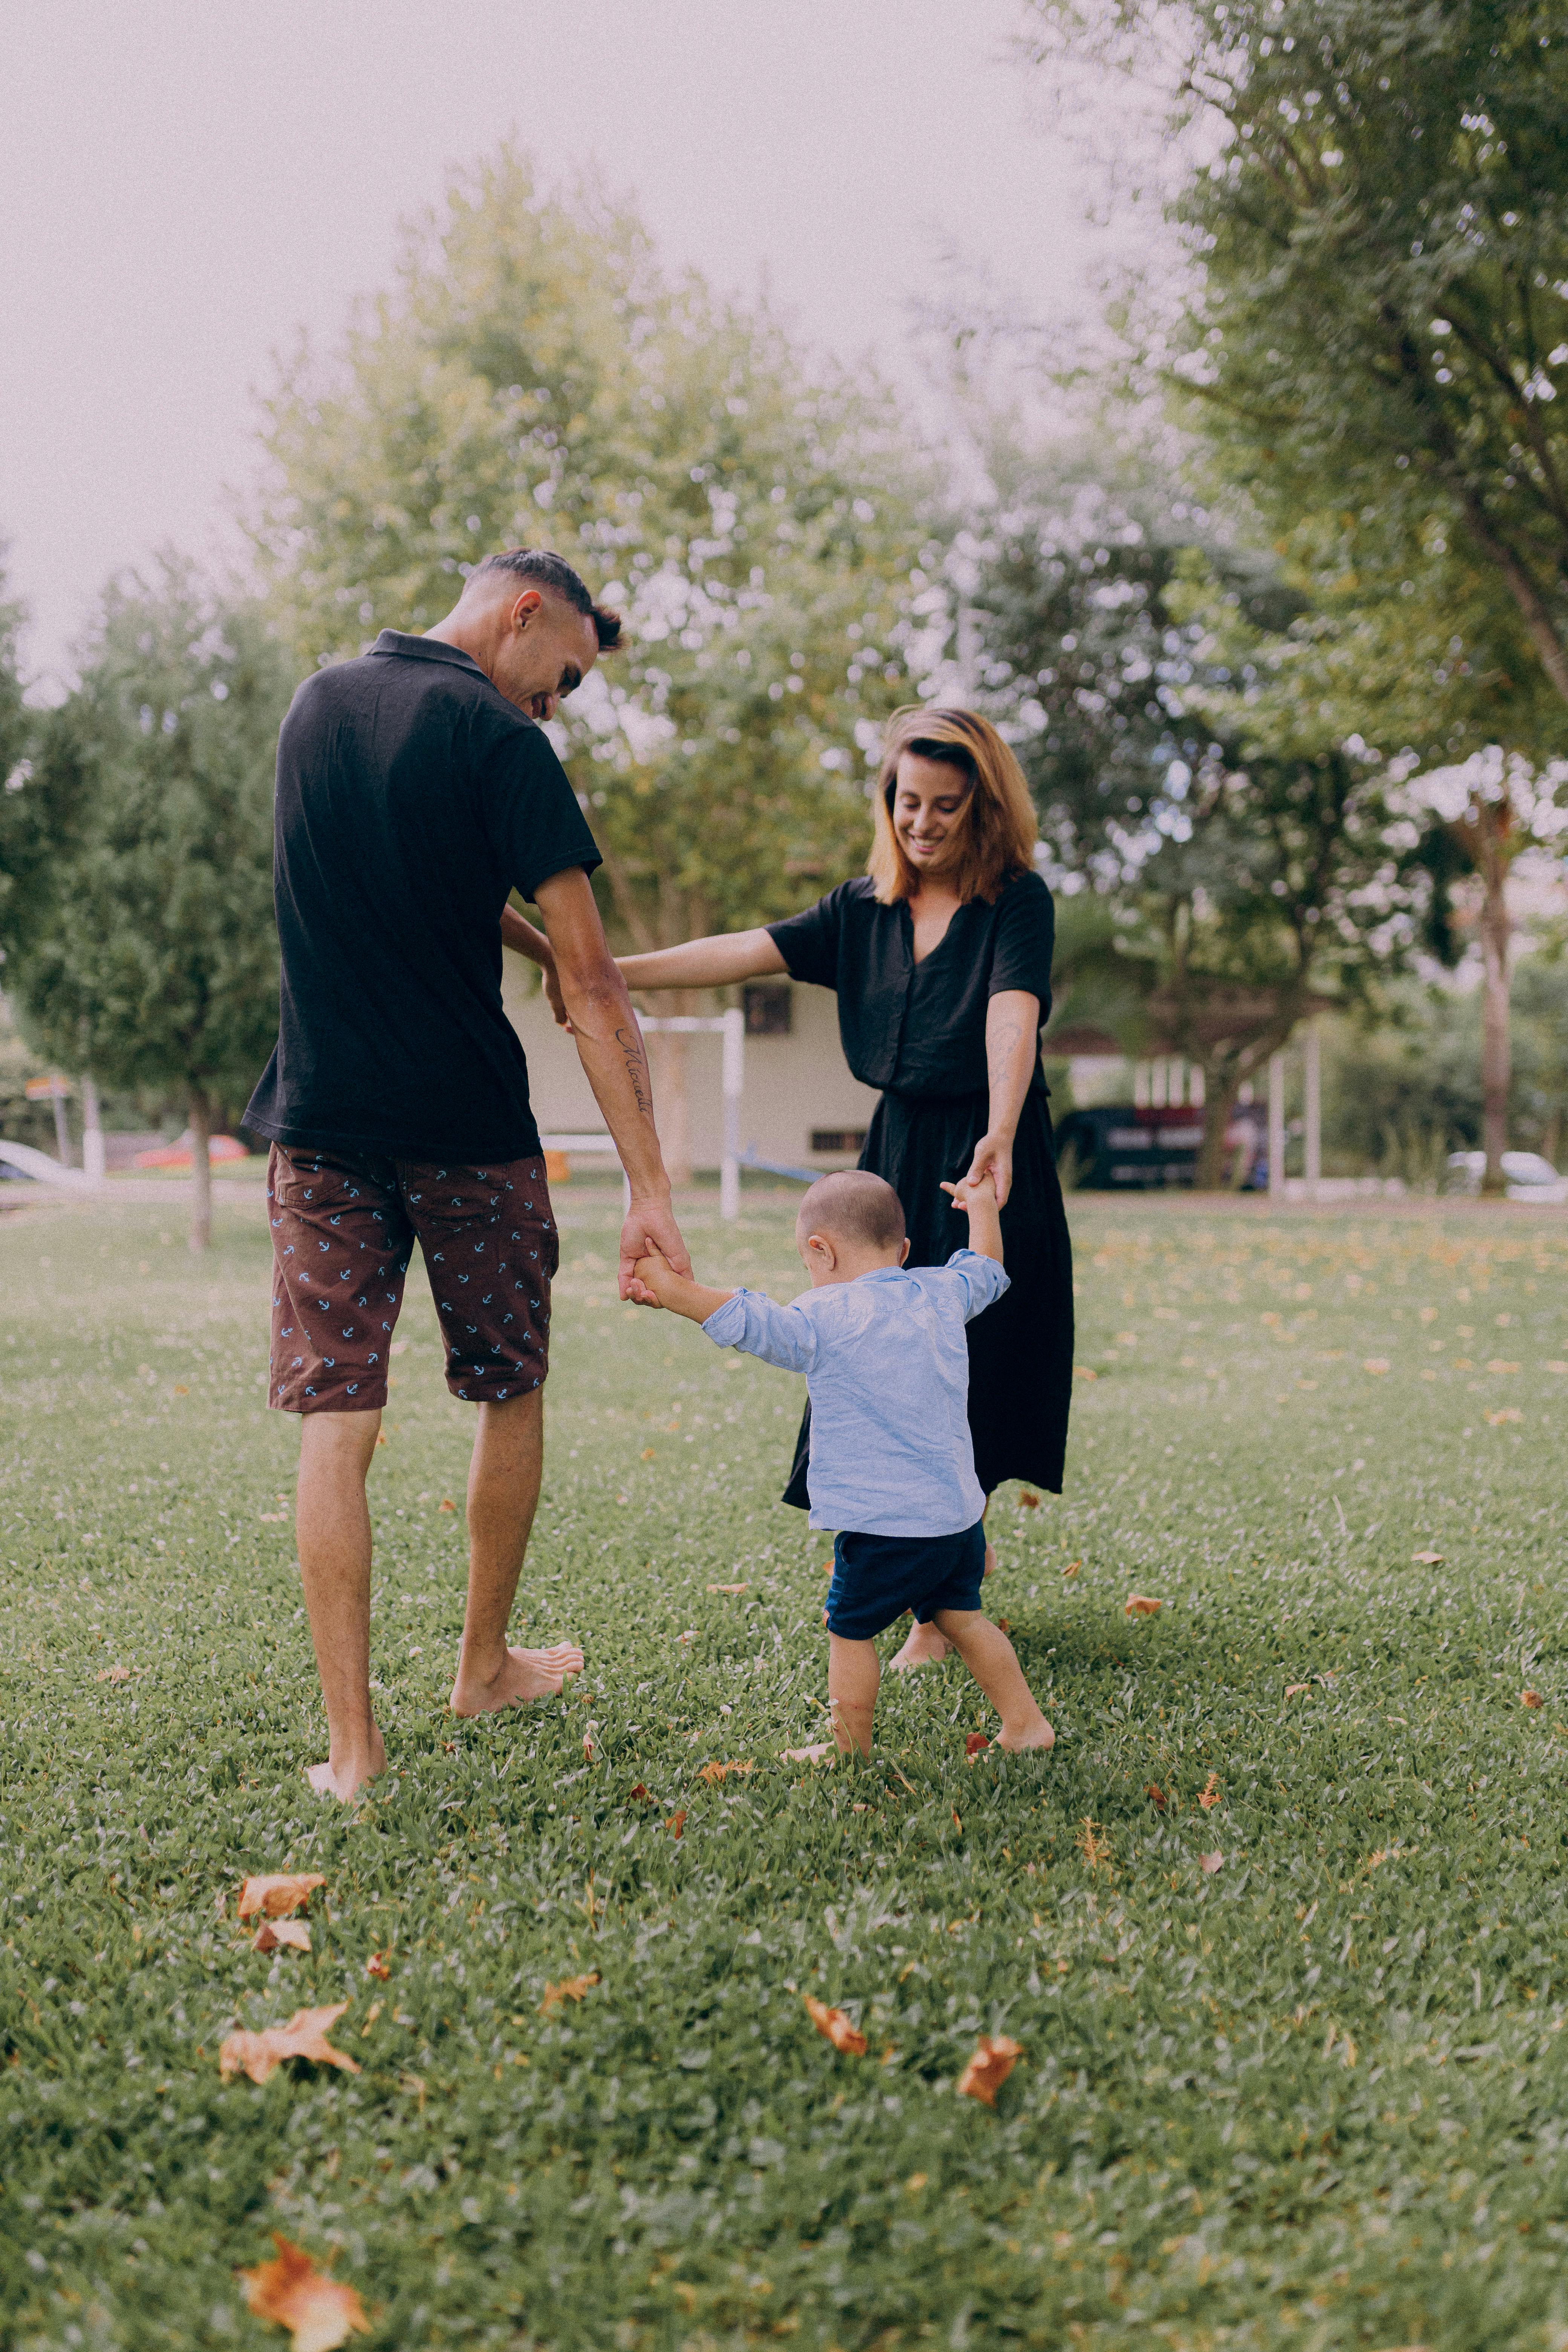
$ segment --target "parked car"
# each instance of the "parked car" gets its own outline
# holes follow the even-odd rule
[[[1055,1131],[1058,1167],[1071,1167],[1075,1184],[1084,1190],[1141,1190],[1191,1186],[1195,1179],[1198,1155],[1204,1138],[1204,1114],[1201,1107],[1136,1107],[1123,1104],[1076,1109],[1065,1115]],[[1268,1189],[1265,1122],[1260,1110],[1239,1108],[1225,1137],[1227,1170],[1235,1168],[1237,1154],[1243,1157],[1242,1190]]]
[[[1510,1150],[1501,1154],[1501,1167],[1508,1199],[1546,1204],[1568,1203],[1568,1179],[1541,1154],[1530,1151]],[[1455,1152],[1448,1156],[1447,1191],[1474,1196],[1479,1193],[1486,1166],[1486,1154],[1482,1150]]]

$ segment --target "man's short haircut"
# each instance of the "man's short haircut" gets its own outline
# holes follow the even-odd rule
[[[797,1215],[797,1234],[803,1238],[816,1229],[850,1244],[895,1250],[907,1236],[903,1207],[894,1188],[882,1178],[864,1170],[837,1171],[818,1180],[805,1192]]]
[[[544,550],[518,549],[487,556],[468,575],[471,583],[501,574],[555,593],[579,613],[593,619],[601,652],[618,648],[623,623],[620,615],[596,602],[577,572],[556,553]]]

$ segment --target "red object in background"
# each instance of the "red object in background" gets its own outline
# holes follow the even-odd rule
[[[190,1169],[194,1163],[193,1141],[188,1129],[185,1134],[171,1144],[142,1151],[134,1155],[132,1165],[138,1169]],[[209,1166],[216,1162],[244,1160],[249,1156],[244,1144],[226,1134],[209,1138]]]

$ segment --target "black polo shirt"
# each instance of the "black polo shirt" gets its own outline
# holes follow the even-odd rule
[[[522,1046],[502,1008],[500,915],[513,887],[529,898],[553,873],[600,864],[594,839],[561,764],[542,730],[504,698],[468,655],[440,641],[386,630],[367,656],[320,671],[299,688],[279,734],[275,819],[275,897],[281,955],[279,1040],[243,1120],[254,1133],[284,1143],[468,1163],[530,1157],[540,1150]]]

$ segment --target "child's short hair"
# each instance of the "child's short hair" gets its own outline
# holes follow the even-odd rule
[[[816,1228],[847,1243],[880,1249],[896,1249],[906,1237],[906,1223],[903,1207],[894,1188],[882,1178],[864,1170],[847,1170],[832,1172],[815,1182],[805,1194],[797,1217],[797,1237],[802,1239]]]

